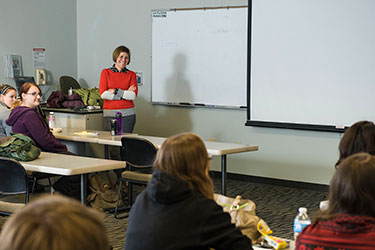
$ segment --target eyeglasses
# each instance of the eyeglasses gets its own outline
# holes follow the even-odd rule
[[[36,97],[38,95],[40,97],[42,97],[42,93],[32,92],[34,93],[26,93],[24,94],[33,95],[31,96]]]

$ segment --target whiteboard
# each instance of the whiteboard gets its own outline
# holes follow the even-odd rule
[[[339,128],[349,126],[359,120],[368,120],[375,121],[375,13],[375,1],[371,0],[252,0],[251,47],[251,76],[249,90],[250,103],[249,107],[248,120],[253,121],[323,126],[330,126]]]
[[[189,104],[193,106],[220,107],[231,107],[238,108],[246,106],[247,60],[247,8],[230,8],[226,9],[204,9],[170,11],[160,10],[152,11],[152,91],[151,98],[153,103],[177,105],[182,104]]]

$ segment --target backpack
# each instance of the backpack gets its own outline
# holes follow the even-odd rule
[[[48,98],[47,103],[47,107],[50,108],[62,108],[62,104],[61,104],[64,100],[64,96],[61,91],[53,91]]]
[[[72,95],[64,95],[65,99],[62,103],[62,105],[65,109],[66,108],[83,107],[84,105],[84,104],[81,98],[77,93],[73,93]]]
[[[98,88],[81,88],[79,89],[73,89],[74,92],[80,95],[85,105],[92,106],[99,106],[103,107],[104,101],[101,97]]]
[[[242,196],[236,196],[236,198],[232,198],[222,195],[218,194],[214,194],[214,199],[218,205],[223,206],[223,211],[228,213],[231,217],[231,223],[235,224],[235,226],[241,230],[242,234],[246,236],[251,239],[253,243],[259,242],[261,235],[257,229],[258,222],[261,221],[265,224],[265,222],[257,216],[256,217],[255,211],[256,207],[255,203],[251,200],[242,199]]]
[[[90,177],[89,184],[89,188],[92,193],[88,196],[87,200],[91,207],[93,207],[103,211],[103,210],[107,210],[116,207],[117,198],[118,194],[118,183],[117,185],[118,179],[117,174],[113,172],[102,172],[94,174]],[[120,196],[119,206],[122,206],[123,204],[121,197],[122,197],[122,193]]]
[[[47,107],[50,108],[69,108],[80,107],[84,106],[84,104],[79,94],[75,93],[71,95],[63,95],[61,91],[56,91],[52,92],[47,101]]]
[[[13,134],[15,135],[0,138],[0,156],[12,158],[18,161],[31,161],[35,159],[40,155],[41,151],[36,145],[34,141],[29,137],[25,135],[21,134]]]

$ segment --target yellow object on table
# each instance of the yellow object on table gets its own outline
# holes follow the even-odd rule
[[[99,135],[99,131],[98,133],[97,131],[91,132],[84,130],[85,131],[75,132],[74,135],[92,136],[96,136]]]
[[[270,245],[276,250],[282,249],[287,247],[288,245],[286,241],[278,237],[273,236],[269,235],[272,234],[272,231],[267,224],[265,224],[263,220],[260,220],[257,225],[257,228],[269,245]]]

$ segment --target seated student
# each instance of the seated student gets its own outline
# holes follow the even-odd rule
[[[4,84],[0,86],[0,137],[10,136],[12,131],[12,127],[7,125],[4,120],[8,119],[8,117],[10,113],[10,108],[14,105],[16,101],[17,93],[15,88],[9,85],[5,84]]]
[[[71,249],[78,250],[109,250],[110,247],[103,223],[103,216],[97,211],[82,205],[77,201],[57,195],[46,195],[27,205],[22,209],[10,216],[3,226],[0,236],[0,250],[67,250]]]
[[[315,222],[306,227],[299,235],[296,242],[295,250],[315,249],[326,250],[345,250],[354,249],[371,250],[375,249],[375,157],[367,153],[357,153],[345,159],[339,164],[330,184],[329,195],[329,205],[327,209],[319,213]]]
[[[67,152],[67,147],[55,138],[53,134],[50,131],[47,122],[43,118],[38,112],[36,108],[40,103],[40,98],[42,94],[38,86],[34,83],[29,83],[27,82],[22,85],[19,92],[19,95],[21,99],[21,105],[14,108],[6,121],[7,125],[12,126],[13,133],[21,133],[26,135],[32,138],[36,142],[37,146],[41,148],[42,151],[53,152],[57,153],[60,152]]]
[[[373,122],[367,121],[359,121],[350,126],[345,132],[343,136],[340,141],[339,148],[339,158],[335,165],[335,168],[346,158],[356,153],[362,152],[366,152],[372,155],[375,155],[375,126]],[[328,199],[320,202],[320,209],[324,210],[328,207],[329,203]]]
[[[340,156],[335,166],[337,167],[343,159],[347,158],[353,154],[361,152],[366,152],[372,155],[375,155],[375,126],[373,122],[367,121],[359,121],[354,124],[346,130],[340,142],[339,147],[339,152]]]
[[[125,250],[152,250],[206,249],[213,248],[217,250],[223,249],[228,250],[234,249],[239,250],[252,248],[251,240],[245,236],[232,224],[228,213],[224,213],[222,209],[213,199],[213,184],[209,176],[209,160],[206,148],[202,140],[197,135],[190,133],[184,133],[169,138],[164,142],[157,154],[155,162],[153,175],[146,189],[137,198],[130,212],[125,244]]]

